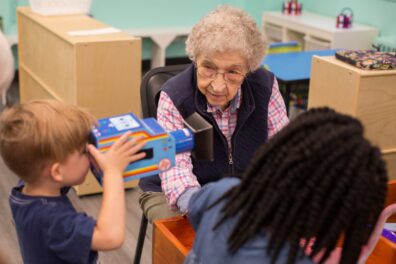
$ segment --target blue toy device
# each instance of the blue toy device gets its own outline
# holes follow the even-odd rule
[[[213,138],[212,126],[196,113],[187,118],[185,122],[186,128],[167,133],[157,122],[154,118],[139,119],[134,115],[129,113],[98,120],[98,126],[93,129],[91,135],[91,142],[102,152],[107,151],[114,142],[123,134],[128,131],[131,131],[131,138],[138,137],[142,137],[146,143],[142,152],[146,152],[146,156],[141,160],[129,164],[123,174],[124,181],[128,181],[154,175],[168,170],[175,165],[175,155],[182,152],[193,151],[193,155],[200,159],[212,160],[213,156],[212,144]],[[91,159],[91,170],[101,184],[102,180],[103,174],[99,167],[93,159]]]

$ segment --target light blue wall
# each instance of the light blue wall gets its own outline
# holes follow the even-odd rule
[[[110,5],[107,0],[94,0],[91,13],[97,19],[114,26],[125,29],[136,27],[176,26],[192,26],[203,16],[220,4],[227,3],[245,9],[254,17],[261,26],[261,15],[263,11],[276,10],[280,8],[282,0],[263,0],[259,1],[239,0],[202,0],[198,1],[188,0],[174,0],[170,1],[156,0],[116,0],[117,4]],[[166,51],[168,57],[176,57],[185,56],[184,50],[185,46],[184,43],[185,39],[182,38],[175,41]],[[148,39],[143,40],[143,52],[142,57],[145,59],[151,57],[151,51],[153,43]]]
[[[354,16],[354,20],[359,23],[370,25],[377,27],[380,31],[380,36],[396,36],[396,0],[321,0],[303,0],[304,10],[315,12],[335,17],[345,7],[349,7],[353,10]]]
[[[95,18],[115,27],[126,29],[136,27],[179,26],[190,26],[194,24],[203,16],[219,4],[228,3],[237,6],[246,10],[255,18],[259,25],[261,25],[262,12],[267,11],[279,10],[283,1],[279,0],[175,0],[166,1],[162,0],[92,0],[92,4],[91,13]],[[381,36],[396,36],[396,0],[300,0],[303,4],[303,11],[309,11],[331,16],[336,16],[343,7],[349,7],[353,9],[355,21],[361,23],[375,26],[380,29]],[[6,34],[16,34],[16,25],[15,8],[19,5],[27,5],[29,0],[0,0],[0,14],[3,18],[3,22]],[[177,57],[184,56],[184,39],[177,39],[167,50],[167,57]],[[143,39],[143,59],[147,59],[151,57],[152,43],[150,39]]]
[[[124,29],[134,28],[166,26],[191,26],[196,23],[199,19],[209,11],[218,5],[228,1],[214,0],[201,1],[185,0],[173,0],[169,1],[157,0],[115,0],[111,1],[105,0],[93,0],[93,4],[91,10],[92,15],[97,19],[113,26]],[[166,52],[168,57],[181,57],[185,56],[184,37],[174,41],[168,48]],[[151,58],[151,53],[153,42],[149,39],[143,39],[143,59]]]
[[[245,9],[253,15],[261,26],[261,15],[263,11],[270,10],[276,10],[280,5],[281,1],[277,0],[262,0],[258,1],[240,0],[202,0],[198,1],[188,0],[172,0],[168,1],[158,0],[115,0],[111,1],[105,0],[92,0],[91,14],[97,19],[115,27],[123,29],[138,27],[177,26],[192,26],[203,16],[218,5],[226,3]],[[28,0],[0,0],[0,14],[3,18],[6,34],[16,34],[16,26],[15,7],[28,4]],[[184,47],[185,38],[180,38],[175,41],[167,48],[167,57],[180,57],[185,56]],[[149,39],[143,39],[143,59],[151,58],[151,53],[153,42]]]
[[[115,0],[111,1],[105,0],[93,0],[91,12],[96,18],[114,26],[122,28],[145,27],[170,26],[191,25],[197,22],[199,18],[218,5],[227,1],[213,0],[204,1],[182,0],[173,0],[169,1],[159,0]]]
[[[190,0],[174,0],[170,1],[156,0],[149,0],[145,1],[137,0],[117,0],[117,5],[109,5],[107,0],[94,0],[92,8],[92,15],[99,20],[103,21],[113,26],[125,29],[136,27],[181,26],[192,26],[203,16],[220,4],[228,3],[242,8],[247,9],[247,0],[205,0],[196,1]],[[168,57],[185,57],[184,46],[185,38],[179,38],[170,45],[166,51]],[[144,39],[143,44],[143,52],[142,57],[146,59],[151,57],[151,53],[153,42],[149,39]]]
[[[263,24],[262,23],[262,13],[265,11],[277,11],[281,10],[281,5],[283,1],[277,0],[270,0],[264,1],[266,0],[256,1],[251,1],[247,0],[245,9],[246,10],[254,17],[259,25]]]
[[[8,34],[16,34],[17,29],[16,14],[16,10],[17,6],[26,5],[28,5],[28,0],[0,0],[0,16],[2,16],[3,20],[3,28],[5,33]]]

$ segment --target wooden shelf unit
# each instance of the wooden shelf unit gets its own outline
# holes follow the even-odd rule
[[[340,112],[348,114],[358,118],[363,124],[365,128],[365,136],[373,143],[380,147],[384,158],[387,163],[389,177],[396,180],[396,74],[396,70],[363,70],[336,59],[334,56],[330,57],[324,57],[314,56],[312,62],[308,102],[308,108],[324,106],[330,107]]]
[[[140,98],[141,66],[141,39],[132,37],[128,34],[123,32],[98,35],[74,36],[68,35],[69,31],[98,29],[108,27],[108,26],[86,15],[49,16],[42,16],[34,13],[27,7],[20,7],[17,12],[18,22],[18,35],[20,98],[22,103],[32,99],[55,99],[78,105],[86,108],[98,118],[131,112],[139,116],[141,111]],[[101,192],[101,187],[90,173],[85,182],[75,188],[79,195]],[[138,181],[132,181],[125,185],[128,187],[135,186]]]
[[[262,17],[264,34],[267,42],[278,42],[297,41],[301,43],[305,50],[334,49],[340,48],[351,49],[369,49],[373,43],[378,34],[377,28],[354,23],[351,29],[344,29],[336,28],[336,18],[324,16],[318,14],[305,12],[299,15],[289,15],[278,12],[264,12]]]

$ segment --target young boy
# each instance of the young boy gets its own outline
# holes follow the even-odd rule
[[[99,250],[112,250],[120,247],[124,241],[125,229],[125,206],[122,173],[128,164],[144,157],[144,153],[137,154],[144,144],[138,139],[128,140],[129,133],[124,134],[106,153],[102,154],[92,145],[88,144],[89,135],[95,120],[93,116],[79,107],[52,100],[37,100],[7,108],[0,116],[0,151],[5,163],[22,181],[12,189],[9,200],[15,223],[20,247],[24,263],[97,263]],[[89,154],[93,157],[104,172],[103,185],[103,196],[99,215],[96,221],[84,213],[77,213],[66,195],[69,186],[80,184],[84,181],[89,169]]]

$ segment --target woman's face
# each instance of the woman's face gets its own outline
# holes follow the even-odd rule
[[[242,83],[247,72],[246,59],[237,52],[225,52],[223,53],[203,54],[197,57],[196,63],[197,65],[197,86],[201,93],[204,94],[209,104],[213,106],[219,106],[223,110],[227,108],[230,102],[236,95]]]

